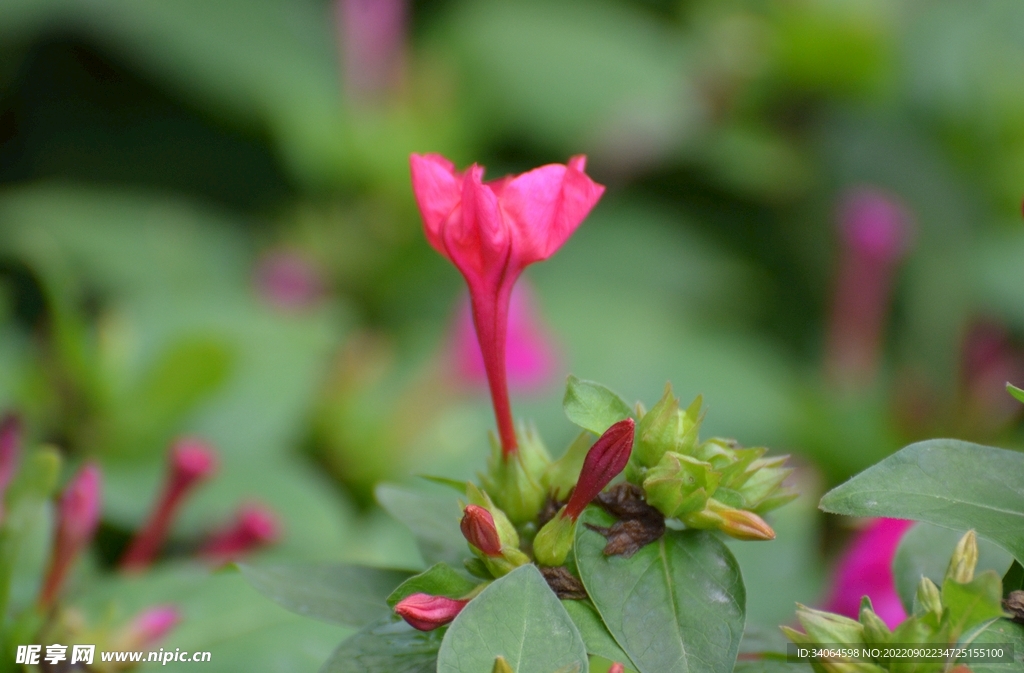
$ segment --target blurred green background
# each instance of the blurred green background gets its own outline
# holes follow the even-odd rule
[[[420,562],[410,539],[373,504],[372,485],[425,473],[468,477],[482,467],[492,419],[485,389],[459,378],[451,346],[462,290],[459,275],[424,242],[408,178],[409,152],[440,152],[462,167],[476,160],[494,177],[587,153],[589,174],[609,188],[592,215],[557,256],[527,272],[538,318],[560,357],[545,385],[513,395],[516,415],[534,420],[556,456],[574,435],[559,402],[569,371],[651,404],[669,379],[683,398],[703,394],[709,409],[704,432],[795,455],[806,496],[776,514],[777,542],[734,544],[748,584],[750,622],[767,626],[791,620],[793,601],[819,601],[835,536],[814,509],[820,492],[913,440],[944,435],[1014,447],[1021,442],[1019,413],[1001,388],[1007,379],[1024,382],[1024,232],[1019,222],[1024,173],[1024,5],[1013,0],[546,0],[5,0],[0,6],[0,406],[24,413],[33,441],[56,442],[71,460],[98,457],[105,472],[103,531],[92,563],[73,598],[86,613],[128,616],[145,605],[175,600],[187,618],[163,646],[213,650],[209,671],[316,670],[344,631],[291,616],[248,589],[236,574],[214,575],[173,558],[143,578],[124,580],[103,570],[151,506],[171,438],[188,432],[212,441],[223,459],[219,475],[191,500],[174,533],[183,549],[249,498],[265,503],[282,518],[284,538],[260,557],[299,560],[349,560],[409,568]],[[913,241],[877,309],[885,317],[878,363],[850,385],[829,378],[827,342],[843,253],[836,208],[851,188],[881,189],[912,215]]]

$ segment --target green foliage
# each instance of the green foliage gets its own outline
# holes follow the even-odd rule
[[[243,564],[238,567],[246,579],[255,589],[281,606],[297,614],[347,626],[359,628],[388,616],[393,603],[385,603],[384,599],[409,577],[409,572],[350,565],[323,565],[299,564],[254,566]]]
[[[1019,534],[1020,522],[1024,516],[1024,483],[1016,476],[1024,473],[1024,454],[955,440],[931,440],[910,445],[826,494],[820,505],[826,511],[854,516],[882,516],[918,520],[956,529],[974,528],[981,535],[999,544],[1019,560],[1024,556],[1024,537]]]
[[[694,531],[670,531],[661,539],[644,547],[630,558],[603,555],[605,539],[582,524],[577,529],[576,556],[581,578],[603,622],[639,673],[653,673],[665,670],[727,672],[733,669],[743,628],[745,611],[745,592],[738,566],[728,549],[710,533]],[[612,518],[590,507],[579,520],[584,524],[608,526]]]
[[[405,580],[396,588],[390,594],[387,598],[387,605],[392,608],[400,601],[410,595],[417,593],[424,593],[435,596],[443,596],[451,598],[464,598],[478,586],[477,582],[470,581],[462,574],[444,563],[438,563],[423,572]]]
[[[578,630],[535,566],[526,564],[491,584],[464,609],[450,626],[440,649],[437,664],[437,673],[491,673],[496,656],[504,657],[512,670],[521,673],[536,671],[554,671],[564,666],[578,665],[581,672],[588,671],[587,651]]]
[[[630,407],[621,397],[603,385],[590,381],[582,380],[570,375],[567,382],[562,404],[565,415],[575,424],[599,436],[613,424],[632,415]]]

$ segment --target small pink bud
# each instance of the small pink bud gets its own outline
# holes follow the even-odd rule
[[[161,605],[146,610],[136,616],[120,635],[115,639],[119,649],[143,649],[153,645],[165,637],[181,620],[180,610],[172,605]]]
[[[634,419],[628,418],[611,425],[594,444],[585,457],[580,476],[567,504],[565,512],[575,522],[587,505],[595,498],[608,483],[624,469],[628,461],[633,447],[635,424]]]
[[[417,593],[409,596],[398,603],[394,609],[410,626],[422,631],[429,631],[451,622],[466,605],[470,601],[453,599],[441,596],[433,596],[422,593]]]
[[[22,443],[22,425],[19,417],[13,413],[7,413],[0,422],[0,515],[2,515],[3,498],[7,488],[16,470]]]
[[[236,558],[270,544],[279,539],[281,526],[276,515],[269,509],[261,505],[250,503],[240,507],[233,523],[221,531],[213,533],[200,551],[203,556],[221,562]]]
[[[198,483],[212,475],[217,466],[216,454],[205,442],[195,438],[182,438],[171,447],[169,471],[162,493],[149,519],[132,541],[120,564],[123,570],[136,571],[146,568],[155,560],[168,533],[173,520],[185,497]]]
[[[725,522],[720,527],[721,531],[737,539],[752,541],[775,539],[776,535],[773,529],[758,515],[745,510],[727,508],[716,510]]]
[[[625,668],[623,664],[617,662],[612,664],[612,666],[608,669],[608,673],[625,673]]]
[[[466,507],[460,526],[463,534],[467,541],[487,556],[496,557],[501,555],[502,544],[491,513],[485,508],[471,504]]]
[[[92,539],[100,519],[101,485],[101,472],[95,463],[87,463],[69,482],[60,499],[57,510],[57,527],[50,564],[40,596],[40,603],[44,608],[52,605],[64,583],[67,574],[77,557]]]

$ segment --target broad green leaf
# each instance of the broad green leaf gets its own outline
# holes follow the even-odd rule
[[[515,673],[534,673],[579,665],[581,673],[588,671],[586,647],[573,621],[549,587],[536,566],[527,563],[494,582],[464,608],[449,627],[438,656],[437,673],[491,673],[497,656],[503,656]]]
[[[1006,619],[999,619],[985,629],[972,641],[972,645],[982,647],[989,645],[1001,645],[1012,644],[1014,649],[1014,663],[970,663],[970,668],[973,673],[1007,673],[1024,670],[1024,625],[1018,624]]]
[[[960,530],[974,528],[979,535],[994,541],[1020,559],[1024,559],[1024,481],[1020,477],[1024,472],[1024,454],[950,439],[937,439],[912,444],[868,469],[826,494],[819,505],[825,511],[853,516],[889,517],[918,520]]]
[[[630,416],[631,412],[630,406],[614,392],[598,383],[582,380],[570,374],[563,400],[563,409],[569,420],[579,426],[600,436],[611,425]]]
[[[320,669],[320,673],[436,673],[438,653],[446,629],[442,628],[427,632],[417,631],[402,621],[389,618],[370,625],[344,641]]]
[[[641,673],[685,672],[730,673],[735,662],[745,619],[745,592],[738,565],[726,546],[710,533],[699,531],[670,531],[661,539],[646,546],[630,558],[604,555],[605,538],[584,524],[607,526],[614,522],[610,516],[592,507],[587,509],[578,526],[575,551],[581,578],[607,628]]]
[[[746,660],[738,661],[734,669],[734,673],[812,673],[812,669],[809,663],[788,662],[784,660],[772,659],[761,659],[759,660]]]
[[[942,602],[947,610],[951,636],[958,639],[961,635],[969,632],[987,621],[999,618],[1004,614],[1001,604],[1002,596],[1000,575],[993,571],[989,570],[976,575],[971,582],[962,584],[949,579],[943,582],[941,592]]]
[[[1003,591],[1004,597],[1014,590],[1024,590],[1024,568],[1019,561],[1015,560],[1003,578]]]
[[[4,516],[0,533],[0,618],[5,615],[10,594],[12,577],[23,545],[31,536],[34,528],[40,522],[48,500],[55,487],[61,461],[55,449],[44,448],[35,451],[28,456],[8,490],[4,505]]]
[[[589,654],[599,656],[614,662],[620,662],[635,669],[628,656],[622,650],[611,635],[596,611],[587,601],[563,600],[562,603],[579,631]]]
[[[405,571],[346,565],[288,564],[259,566],[239,565],[241,572],[255,589],[281,606],[300,615],[349,626],[361,627],[389,615],[390,611],[385,598],[410,575]]]
[[[456,498],[432,495],[393,485],[381,484],[375,490],[377,500],[388,513],[409,528],[415,537],[423,557],[428,564],[443,562],[456,567],[461,567],[463,559],[470,555],[467,544],[462,536],[459,525],[462,514]]]
[[[164,352],[143,376],[140,382],[126,393],[118,405],[118,444],[111,448],[111,453],[123,457],[144,455],[156,451],[162,451],[167,441],[185,415],[217,389],[227,378],[232,362],[232,351],[229,344],[218,338],[189,337],[181,339]]]
[[[1007,382],[1006,386],[1007,392],[1016,399],[1021,402],[1024,402],[1024,390],[1013,385]]]
[[[387,605],[392,608],[401,600],[416,593],[444,596],[451,598],[461,598],[465,596],[476,587],[478,583],[467,579],[465,575],[457,571],[447,564],[439,563],[421,573],[409,578],[396,588],[387,598]]]
[[[913,603],[918,584],[922,576],[928,577],[938,586],[942,584],[951,556],[956,545],[966,531],[956,531],[926,523],[917,523],[903,535],[893,561],[892,566],[897,592],[908,614],[913,611]],[[1012,557],[999,546],[982,538],[978,538],[979,559],[976,571],[995,570],[1002,574],[1011,565]]]

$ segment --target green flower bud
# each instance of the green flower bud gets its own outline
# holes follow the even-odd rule
[[[492,673],[515,673],[504,657],[498,656],[495,660],[494,665],[492,669]]]
[[[941,619],[943,608],[939,588],[928,578],[923,576],[918,585],[915,597],[915,612],[921,611],[933,614],[937,619]]]
[[[978,552],[977,539],[974,530],[970,530],[958,541],[945,575],[945,580],[951,580],[961,584],[967,584],[973,580],[978,560]]]
[[[643,483],[647,502],[669,517],[679,517],[685,514],[703,510],[718,486],[720,475],[714,471],[709,463],[700,461],[689,456],[670,451],[664,454],[657,465],[648,471]]]
[[[825,644],[866,645],[864,637],[864,627],[858,622],[843,616],[813,609],[797,603],[797,618],[812,642]]]
[[[539,564],[546,566],[559,566],[564,563],[573,544],[576,522],[567,513],[564,506],[556,516],[541,528],[533,542],[534,554]]]
[[[501,555],[496,557],[482,557],[482,561],[489,572],[495,578],[503,576],[520,566],[530,562],[529,557],[519,549],[507,547],[502,549]]]
[[[546,496],[544,485],[545,474],[551,462],[550,457],[534,430],[519,429],[519,450],[505,458],[495,436],[491,437],[492,451],[488,464],[488,472],[481,479],[485,489],[500,509],[504,511],[513,523],[522,524],[535,519],[540,511]]]
[[[709,499],[706,506],[703,510],[686,514],[679,518],[689,527],[700,529],[718,529],[732,537],[743,540],[771,540],[775,538],[775,532],[766,522],[757,515],[751,512],[731,507],[722,503],[715,499]]]
[[[633,453],[635,459],[641,466],[652,467],[656,466],[664,453],[675,449],[679,423],[678,418],[679,412],[678,399],[672,394],[671,385],[667,384],[662,398],[639,422],[636,432],[636,443]]]
[[[890,642],[892,632],[881,618],[873,611],[873,607],[869,598],[865,595],[862,600],[859,616],[859,622],[864,626],[864,637],[866,642],[870,645],[883,645]]]

